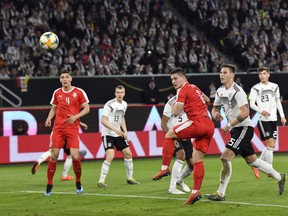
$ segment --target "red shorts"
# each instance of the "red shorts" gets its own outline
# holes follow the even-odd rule
[[[174,127],[173,128],[174,133],[176,134],[179,139],[189,139],[194,138],[194,140],[193,145],[194,149],[202,151],[205,154],[208,150],[209,145],[214,133],[214,124],[210,118],[208,117],[198,117],[193,120],[188,120]]]
[[[56,128],[58,129],[53,129],[53,130],[50,136],[50,147],[55,148],[64,148],[64,144],[66,143],[66,148],[75,148],[79,149],[79,139],[78,128]]]

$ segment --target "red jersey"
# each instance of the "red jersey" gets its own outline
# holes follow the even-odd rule
[[[89,100],[84,90],[80,89],[82,88],[73,87],[70,91],[64,92],[63,88],[59,88],[54,91],[52,98],[50,102],[51,105],[57,106],[56,113],[56,115],[54,123],[54,128],[65,128],[67,127],[78,128],[80,123],[80,119],[78,119],[71,125],[69,125],[65,122],[67,118],[68,118],[72,115],[78,114],[80,111],[83,104],[89,103]]]
[[[203,92],[195,85],[194,85],[187,82],[178,90],[177,95],[177,102],[183,103],[184,105],[184,110],[187,115],[188,119],[193,120],[193,118],[200,116],[208,116],[208,108],[205,101]]]

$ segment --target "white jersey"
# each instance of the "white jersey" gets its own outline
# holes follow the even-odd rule
[[[260,120],[263,121],[277,121],[277,100],[281,101],[280,100],[280,94],[279,87],[276,83],[268,82],[267,86],[266,84],[259,83],[255,85],[251,88],[250,95],[249,97],[250,101],[255,101],[257,104],[257,106],[253,104],[253,106],[251,103],[251,108],[260,113]],[[281,104],[281,102],[278,109],[281,117],[284,117],[283,109]],[[263,110],[268,112],[271,115],[268,117],[264,117],[266,116],[261,115],[261,113]]]
[[[177,100],[177,96],[174,96],[166,103],[164,107],[163,114],[164,115],[168,117],[169,117],[169,119],[167,123],[167,126],[169,130],[173,128],[175,126],[187,120],[188,119],[186,114],[183,110],[178,117],[174,117],[172,113],[172,109],[171,105]]]
[[[102,116],[104,116],[108,117],[108,119],[109,123],[113,125],[116,128],[120,130],[121,128],[122,120],[125,115],[127,108],[127,102],[123,100],[122,103],[117,102],[116,98],[107,102],[104,106],[104,108]],[[112,130],[106,127],[102,124],[102,136],[108,136],[119,137],[119,135]]]
[[[233,119],[237,118],[240,112],[240,107],[244,105],[248,105],[247,95],[246,94],[242,88],[234,82],[230,88],[226,90],[224,86],[219,87],[217,90],[214,103],[213,105],[216,106],[222,106],[227,120],[229,122]],[[251,126],[251,120],[249,116],[245,119],[245,120],[233,126],[232,128],[236,127],[247,126]]]

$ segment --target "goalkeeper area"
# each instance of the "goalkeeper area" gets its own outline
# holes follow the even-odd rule
[[[252,170],[239,155],[232,161],[233,171],[226,195],[226,200],[221,202],[208,201],[203,195],[207,193],[214,193],[218,188],[221,163],[218,155],[208,155],[204,157],[205,175],[201,191],[203,198],[193,205],[183,205],[190,194],[180,195],[167,194],[171,176],[165,177],[158,181],[152,181],[152,176],[161,168],[161,158],[141,158],[134,159],[134,178],[142,184],[138,185],[130,185],[126,183],[126,177],[123,159],[115,159],[111,166],[105,183],[109,186],[101,189],[97,185],[103,160],[82,161],[82,183],[84,190],[83,194],[77,195],[75,191],[75,181],[60,181],[64,162],[58,162],[53,184],[52,195],[48,197],[44,196],[47,182],[46,175],[47,163],[42,163],[35,175],[31,174],[32,163],[5,165],[0,166],[1,180],[0,203],[1,215],[32,215],[36,216],[49,215],[61,216],[68,215],[82,216],[95,215],[141,216],[152,215],[232,215],[287,215],[288,209],[288,189],[279,197],[278,192],[278,185],[275,180],[262,173],[260,179],[256,179]],[[287,163],[288,153],[274,153],[273,167],[281,173],[288,173]],[[190,188],[193,183],[192,176],[185,178],[185,182]],[[72,168],[68,174],[75,176]],[[173,167],[174,159],[169,167]]]

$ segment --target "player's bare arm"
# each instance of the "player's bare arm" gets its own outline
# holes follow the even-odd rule
[[[221,106],[213,106],[212,111],[212,116],[215,121],[222,121],[223,119],[223,118],[220,113]]]
[[[80,126],[83,127],[84,130],[88,130],[88,125],[87,124],[80,121]]]
[[[128,132],[126,124],[126,121],[124,117],[122,119],[121,127],[123,131],[123,136],[125,140],[128,140]]]
[[[55,106],[53,105],[50,110],[47,118],[45,122],[45,126],[47,127],[51,127],[52,122],[51,124],[51,122],[54,117],[56,113],[57,106]]]
[[[111,130],[112,130],[120,136],[124,137],[124,133],[119,129],[115,128],[109,121],[107,116],[102,116],[101,121],[101,122],[103,125]]]
[[[206,104],[210,103],[211,100],[210,99],[207,95],[203,93],[204,101],[205,99]]]
[[[169,120],[171,118],[165,115],[163,115],[161,119],[161,125],[163,132],[164,130],[165,135],[169,130],[167,126],[167,123]]]
[[[71,115],[67,120],[66,118],[66,122],[69,124],[73,124],[78,118],[80,118],[85,115],[89,113],[90,111],[90,107],[88,103],[82,105],[82,109],[79,113],[75,115]]]
[[[248,117],[250,112],[249,113],[249,108],[248,104],[246,104],[240,107],[240,111],[236,118],[232,119],[227,125],[222,128],[223,133],[226,134],[231,128],[231,127],[236,125],[243,121]]]
[[[177,102],[173,105],[175,106],[172,106],[172,113],[175,117],[180,115],[184,107],[184,104],[179,102]]]

